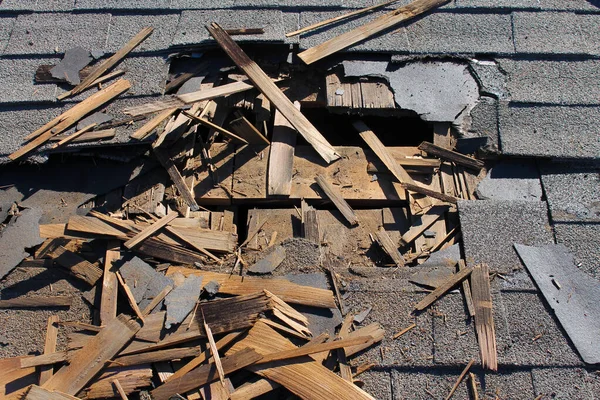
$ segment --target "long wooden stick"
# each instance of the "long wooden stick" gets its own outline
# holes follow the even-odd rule
[[[44,349],[44,354],[48,354],[56,352],[58,333],[58,329],[59,315],[53,315],[49,317],[47,324],[47,328],[46,339]],[[53,375],[53,366],[42,366],[40,369],[40,373],[39,384],[44,385]]]
[[[445,400],[450,400],[460,384],[469,370],[475,361],[472,358],[459,376],[456,382],[447,396]]]
[[[351,17],[368,13],[390,5],[396,3],[401,0],[392,0],[380,4],[364,8],[348,13],[319,22],[311,25],[292,32],[286,34],[286,37],[291,37],[314,30],[321,27],[332,24],[336,22],[351,18]]]
[[[362,41],[367,39],[400,23],[411,19],[427,11],[440,6],[449,2],[451,0],[416,0],[405,6],[401,7],[370,22],[329,40],[323,43],[299,53],[298,56],[307,64],[311,64],[319,60]]]
[[[469,276],[473,272],[473,267],[468,267],[461,270],[452,276],[447,280],[430,293],[416,305],[415,305],[414,309],[417,311],[422,311],[434,302],[451,289],[456,285],[461,282]]]
[[[273,82],[258,65],[257,63],[250,59],[233,39],[217,24],[215,23],[207,27],[210,34],[238,67],[245,73],[255,86],[273,105],[297,130],[328,164],[340,158],[340,156],[332,146],[304,115],[297,109],[289,99]]]
[[[130,249],[136,246],[155,233],[164,227],[173,220],[178,217],[179,214],[174,210],[167,215],[152,224],[124,243],[124,246]]]
[[[154,28],[150,27],[145,27],[123,47],[110,57],[97,66],[86,78],[71,90],[67,96],[61,95],[61,98],[75,95],[83,91],[97,79],[101,77],[106,71],[113,67],[118,63],[149,36],[153,33]]]
[[[205,119],[198,117],[182,109],[182,114],[190,119],[199,123],[215,130],[223,134],[244,144],[249,144],[246,140],[214,123]]]
[[[62,139],[58,142],[52,145],[51,148],[53,149],[63,145],[69,142],[94,128],[97,124],[93,123],[88,125],[82,129]]]

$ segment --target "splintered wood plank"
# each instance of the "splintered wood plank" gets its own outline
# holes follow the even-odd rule
[[[99,64],[88,76],[72,89],[59,97],[61,99],[78,94],[91,85],[95,80],[99,78],[107,71],[116,65],[149,36],[153,33],[154,28],[150,27],[145,27],[123,47],[110,57]]]
[[[173,183],[177,189],[185,204],[189,207],[191,211],[196,211],[200,209],[195,199],[192,191],[187,185],[173,161],[166,150],[158,147],[153,148],[153,152],[161,164],[167,171]]]
[[[171,108],[161,112],[137,130],[129,136],[133,139],[142,140],[145,138],[155,129],[163,122],[172,116],[178,109],[176,108]]]
[[[408,245],[414,241],[426,230],[442,217],[447,210],[447,206],[434,206],[429,209],[424,215],[417,217],[417,223],[411,226],[409,230],[403,234],[400,240],[400,244],[404,246]]]
[[[120,225],[117,229],[114,225],[118,224],[118,220],[111,218],[107,221],[101,220],[95,217],[95,214],[90,213],[90,216],[77,216],[75,215],[70,217],[66,228],[70,231],[87,233],[102,236],[110,236],[122,238],[125,238],[132,228],[125,225]],[[115,224],[110,226],[109,222]]]
[[[54,391],[49,391],[40,387],[36,385],[32,385],[26,395],[25,400],[76,400],[79,398],[62,393]]]
[[[287,303],[300,304],[317,307],[328,308],[332,308],[336,307],[333,293],[329,290],[295,284],[285,279],[275,278],[265,279],[248,276],[241,277],[234,275],[218,273],[182,267],[170,267],[167,271],[167,276],[179,272],[186,276],[193,275],[203,276],[203,285],[213,280],[217,281],[220,285],[219,293],[232,295],[236,296],[252,294],[263,290],[267,290],[280,298]]]
[[[27,297],[19,297],[11,299],[0,300],[0,309],[19,308],[65,307],[70,307],[72,303],[72,297],[68,296],[29,296]]]
[[[303,234],[305,238],[314,242],[320,245],[321,241],[321,237],[320,233],[318,220],[317,211],[313,209],[310,209],[305,212],[304,216],[303,229]]]
[[[94,123],[88,125],[80,130],[74,133],[63,138],[56,143],[54,143],[50,148],[54,149],[58,147],[71,142],[84,134],[94,128],[94,127],[98,124]]]
[[[143,388],[151,386],[152,376],[152,368],[148,365],[140,365],[142,366],[106,368],[85,391],[85,399],[110,398],[118,397],[119,393],[112,381],[118,380],[123,389],[126,394],[131,394]]]
[[[76,254],[66,249],[62,246],[60,246],[55,250],[53,251],[51,255],[55,262],[68,270],[74,276],[88,283],[89,285],[94,286],[103,274],[102,270]]]
[[[58,335],[58,328],[59,316],[55,315],[49,317],[47,323],[46,338],[44,348],[44,354],[48,354],[56,352]],[[42,366],[40,369],[40,377],[39,384],[43,385],[52,377],[53,373],[53,366]]]
[[[291,192],[293,168],[294,164],[294,154],[297,135],[296,131],[286,118],[276,109],[275,114],[268,168],[268,195],[280,195],[289,196]],[[295,101],[294,105],[300,110],[300,103]]]
[[[177,98],[186,104],[215,99],[220,97],[224,97],[229,95],[246,91],[255,88],[250,81],[236,81],[236,82],[225,84],[208,89],[204,89],[197,91],[176,96]]]
[[[102,106],[126,91],[131,87],[130,82],[121,78],[120,80],[90,96],[29,135],[25,139],[30,141],[8,157],[13,161],[22,157],[41,146],[53,137],[63,132],[75,124],[85,116],[96,109]]]
[[[163,217],[159,220],[155,222],[124,243],[124,246],[130,249],[138,245],[145,240],[163,228],[180,215],[175,211],[171,211],[170,213]]]
[[[104,261],[104,270],[100,308],[100,320],[102,325],[106,325],[111,320],[117,316],[117,306],[118,284],[117,278],[114,270],[113,269],[113,262],[120,260],[120,242],[115,240],[111,240],[107,242],[107,248]]]
[[[435,290],[430,293],[423,299],[415,305],[414,309],[417,311],[421,311],[428,307],[456,285],[461,282],[465,279],[469,277],[473,270],[473,267],[468,267],[454,274],[450,277],[442,284],[438,286]]]
[[[470,360],[466,367],[463,370],[456,381],[451,390],[445,399],[446,400],[450,400],[464,378],[474,363],[474,360]]]
[[[380,17],[365,24],[300,53],[297,55],[307,64],[311,64],[321,59],[371,37],[383,31],[387,30],[400,23],[411,19],[427,11],[447,3],[451,0],[416,0],[407,5],[385,14]]]
[[[453,162],[460,165],[479,171],[484,166],[484,162],[480,160],[475,159],[454,151],[446,149],[428,142],[423,142],[419,145],[419,149],[425,152],[430,155],[438,157],[444,160]]]
[[[396,3],[401,0],[391,0],[386,2],[347,13],[325,20],[286,34],[286,37],[292,37],[304,33],[309,32],[324,26],[359,15],[375,11],[376,10]]]
[[[128,301],[131,307],[134,311],[138,318],[143,322],[145,321],[144,316],[139,308],[132,292],[128,285],[127,285],[119,272],[115,272],[120,286],[125,294]]]
[[[250,144],[270,144],[269,140],[260,132],[243,116],[235,119],[230,122],[230,126],[234,133],[243,138]]]
[[[414,181],[404,168],[396,162],[393,156],[389,153],[384,145],[375,134],[374,132],[370,130],[366,124],[361,121],[355,121],[353,125],[361,137],[384,164],[392,174],[400,183],[411,184],[416,186]],[[421,208],[426,208],[432,204],[430,200],[425,197],[420,199],[415,200]]]
[[[369,109],[392,109],[396,108],[394,96],[388,85],[382,82],[370,81],[359,81],[361,91],[362,103],[362,108]]]
[[[200,117],[198,117],[182,109],[182,114],[194,121],[201,124],[206,126],[224,135],[241,143],[249,143],[246,139],[235,134],[212,122]]]
[[[446,202],[454,204],[457,203],[458,199],[454,197],[429,189],[423,187],[415,184],[407,183],[401,183],[401,186],[410,191],[418,193]]]
[[[359,224],[358,220],[353,210],[342,196],[339,191],[330,184],[323,175],[316,175],[315,180],[319,186],[324,192],[327,197],[331,200],[336,207],[342,214],[352,227]]]
[[[65,394],[75,395],[85,387],[104,367],[106,362],[116,355],[133,337],[140,328],[140,325],[136,322],[123,315],[119,315],[118,317],[112,320],[95,336],[88,341],[85,346],[74,354],[68,365],[64,366],[53,375],[42,387],[47,390],[64,392]]]
[[[364,399],[374,400],[374,398],[353,384],[343,379],[307,355],[287,362],[281,361],[257,365],[251,365],[247,369],[267,379],[277,382],[302,399],[328,400],[355,400]],[[263,356],[273,353],[298,349],[291,342],[267,325],[261,322],[257,322],[244,339],[234,344],[227,354],[234,354],[244,348],[249,347],[254,349]]]
[[[497,353],[495,331],[492,308],[492,301],[489,277],[489,268],[485,263],[471,268],[473,272],[471,278],[471,288],[475,314],[475,324],[480,351],[481,361],[482,367],[493,371],[497,371]],[[463,272],[469,270],[467,267]]]
[[[207,27],[209,32],[221,47],[241,70],[243,70],[251,81],[298,131],[313,147],[327,163],[329,163],[340,158],[334,149],[321,134],[293,104],[254,61],[252,61],[218,24],[214,23]]]
[[[294,349],[286,350],[265,354],[261,360],[256,363],[261,364],[300,357],[332,350],[342,349],[346,347],[360,345],[368,343],[373,343],[373,339],[369,336],[356,336],[358,337],[346,338],[341,337],[339,340],[316,344],[308,344]],[[262,320],[261,323],[265,323]]]
[[[115,358],[111,364],[122,367],[140,365],[158,362],[175,360],[198,356],[201,352],[200,347],[186,347],[184,348],[175,348],[155,351],[119,357]]]
[[[177,393],[185,393],[210,383],[219,378],[214,362],[209,364],[200,366],[177,379],[170,379],[162,385],[151,391],[152,398],[156,400],[167,400]],[[250,348],[244,348],[222,359],[223,374],[229,374],[254,363],[263,357],[254,350]]]
[[[463,293],[468,312],[471,317],[475,317],[475,310],[472,297],[471,288],[468,280],[464,280],[462,283]],[[466,269],[466,265],[465,261],[461,259],[458,263],[458,267],[459,271],[465,269]]]
[[[79,136],[74,138],[71,138],[68,140],[72,143],[78,143],[87,142],[105,139],[110,139],[115,137],[116,131],[115,129],[105,129],[101,130],[86,132]],[[60,141],[70,136],[64,134],[60,134],[62,135],[55,136],[50,139],[50,141]]]
[[[127,394],[126,393],[118,379],[113,379],[112,382],[115,387],[117,390],[122,400],[128,400]]]
[[[406,264],[404,258],[398,250],[398,246],[393,242],[383,227],[380,227],[376,233],[377,241],[398,267],[402,267]]]
[[[230,253],[234,251],[237,243],[237,236],[227,231],[217,231],[195,228],[173,227],[167,227],[167,230],[179,237],[184,238],[186,242],[193,244],[197,247],[204,249],[222,252],[226,252]]]

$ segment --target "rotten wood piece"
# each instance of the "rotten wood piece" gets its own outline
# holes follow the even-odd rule
[[[423,142],[417,147],[421,150],[425,152],[429,155],[437,157],[444,160],[454,162],[454,163],[477,171],[481,170],[484,166],[484,162],[480,160],[475,159],[454,151],[446,149],[428,142]]]
[[[269,140],[259,131],[242,115],[237,118],[231,121],[230,124],[231,129],[239,136],[245,139],[247,143],[252,144],[263,144],[267,145],[270,144]]]
[[[320,400],[357,400],[362,399],[374,400],[374,398],[356,386],[340,377],[326,368],[309,356],[304,356],[292,361],[279,361],[246,367],[251,371],[263,377],[276,382],[285,387],[300,398]],[[265,324],[257,322],[244,339],[234,344],[227,354],[234,354],[244,348],[250,347],[263,356],[273,353],[298,349],[290,341]]]
[[[305,212],[304,216],[304,220],[302,225],[303,231],[303,236],[307,239],[319,245],[321,244],[321,238],[318,221],[317,212],[315,209],[310,209]]]
[[[138,318],[143,322],[145,321],[144,316],[138,306],[133,294],[131,290],[124,280],[119,272],[116,272],[116,274],[119,284],[126,296],[131,307],[134,311]]]
[[[131,249],[138,245],[148,238],[156,233],[167,225],[176,218],[180,215],[175,211],[171,211],[170,213],[163,217],[159,220],[155,222],[151,225],[147,227],[132,238],[125,242],[124,245],[126,248]]]
[[[336,305],[333,294],[330,290],[322,289],[306,286],[296,284],[284,279],[278,278],[265,279],[247,276],[242,277],[234,275],[199,270],[182,267],[170,267],[167,272],[167,277],[179,272],[186,276],[193,274],[198,275],[203,277],[203,282],[207,283],[214,280],[220,284],[219,293],[237,296],[247,295],[266,290],[274,294],[287,303],[298,304],[323,308],[335,308]],[[206,314],[206,306],[204,310]]]
[[[200,347],[186,347],[182,348],[175,348],[137,354],[117,357],[108,363],[123,367],[147,364],[156,362],[178,360],[193,357],[197,357],[201,352]]]
[[[449,2],[451,0],[416,0],[405,6],[401,7],[365,24],[300,53],[297,55],[307,64],[311,64],[321,59],[369,38],[381,32],[389,29],[401,23]]]
[[[226,29],[225,32],[230,35],[253,35],[264,34],[264,28],[236,28],[234,29]]]
[[[492,304],[489,276],[489,269],[486,264],[482,264],[470,269],[474,272],[471,277],[471,288],[475,313],[475,325],[480,351],[481,361],[482,367],[493,371],[497,371],[497,352],[494,321],[493,319]],[[468,269],[462,270],[467,271]]]
[[[403,234],[400,240],[400,244],[403,246],[406,246],[414,241],[425,231],[439,219],[443,216],[447,209],[447,206],[434,206],[427,211],[424,215],[419,216],[419,223],[411,226],[408,231]]]
[[[117,277],[113,268],[113,262],[120,260],[120,242],[116,240],[108,240],[104,261],[104,269],[100,309],[100,322],[104,325],[117,316],[117,307],[118,285]]]
[[[24,399],[27,400],[78,400],[78,398],[67,394],[56,391],[50,391],[36,385],[32,385]]]
[[[55,315],[49,317],[47,323],[46,336],[44,348],[44,354],[50,354],[56,352],[58,336],[58,328],[59,316]],[[39,384],[44,385],[53,375],[53,366],[42,366],[40,369],[40,375]]]
[[[218,379],[218,375],[216,370],[215,363],[203,365],[191,371],[177,379],[170,379],[162,385],[151,391],[152,398],[156,400],[167,400],[177,393],[185,393],[203,386],[212,382]],[[244,348],[222,359],[223,374],[229,374],[252,364],[261,359],[261,355],[251,348]]]
[[[410,183],[401,183],[401,186],[410,191],[418,193],[449,203],[456,204],[458,200],[456,197],[451,196],[429,189],[423,187],[416,184]]]
[[[396,3],[401,0],[392,0],[386,2],[347,13],[325,20],[286,34],[286,37],[291,37],[295,36],[318,29],[318,28],[332,24],[336,22],[351,18],[355,16],[364,14],[369,13]]]
[[[376,233],[377,241],[385,252],[389,255],[392,260],[393,260],[397,267],[402,267],[406,264],[404,258],[398,250],[398,248],[391,239],[388,234],[383,227],[379,227],[378,231]]]
[[[78,255],[66,249],[62,246],[60,246],[51,253],[51,256],[57,264],[67,269],[73,276],[86,282],[93,287],[103,275],[103,271],[99,268]]]
[[[430,293],[418,303],[415,305],[414,310],[417,311],[421,311],[428,307],[450,290],[456,285],[461,282],[468,277],[473,271],[473,267],[468,267],[454,274],[442,284]]]
[[[316,175],[315,180],[319,186],[325,194],[332,202],[341,213],[351,226],[356,226],[359,222],[356,215],[353,210],[339,192],[339,191],[330,184],[323,175]]]
[[[293,104],[287,97],[272,81],[257,64],[248,57],[244,52],[218,24],[214,23],[207,27],[211,35],[234,62],[249,78],[253,83],[273,105],[297,130],[306,139],[328,164],[340,158],[335,150],[321,134],[310,122]]]
[[[140,366],[107,368],[84,391],[86,399],[111,398],[119,397],[119,393],[113,383],[114,380],[118,380],[126,394],[131,394],[145,387],[150,387],[153,375],[151,365],[144,365]]]
[[[0,309],[25,308],[43,308],[48,307],[52,308],[59,307],[70,307],[72,303],[72,297],[68,296],[31,296],[27,297],[19,297],[11,299],[0,300]]]
[[[362,121],[355,121],[353,124],[354,128],[358,131],[360,136],[383,163],[397,180],[402,184],[412,184],[418,189],[422,188],[416,185],[414,181],[402,166],[396,162],[396,160],[372,130]],[[432,204],[430,200],[427,197],[415,200],[421,208],[426,208]],[[422,193],[418,190],[415,190],[419,193]]]
[[[151,35],[154,29],[151,27],[145,27],[123,47],[117,51],[117,52],[94,68],[86,78],[71,90],[62,94],[57,98],[60,100],[75,95],[81,92],[91,85],[95,80],[99,78],[107,71],[116,65],[149,36]]]
[[[297,132],[285,117],[277,109],[275,112],[271,146],[270,148],[267,183],[268,181],[268,195],[276,195],[289,196],[291,192],[291,188],[295,147],[296,144]],[[300,103],[296,101],[293,105],[300,111]]]
[[[181,174],[166,150],[159,147],[153,147],[153,151],[156,157],[164,168],[166,169],[173,183],[177,189],[184,203],[189,207],[191,211],[198,211],[200,207],[197,203],[194,195],[191,189],[187,185]]]
[[[43,388],[52,391],[59,391],[71,395],[75,395],[85,387],[104,367],[106,362],[121,350],[133,337],[140,328],[139,324],[123,315],[119,315],[118,317],[112,320],[95,336],[89,340],[83,348],[75,353],[71,359],[69,364],[58,370],[43,386]]]
[[[133,139],[140,140],[144,139],[163,122],[172,116],[177,112],[178,108],[172,108],[163,111],[156,116],[129,136]]]
[[[40,128],[33,132],[24,139],[30,141],[13,153],[8,156],[13,162],[41,146],[53,137],[63,132],[75,124],[89,113],[102,106],[126,91],[131,87],[130,82],[121,78],[120,80],[90,96],[74,106]]]

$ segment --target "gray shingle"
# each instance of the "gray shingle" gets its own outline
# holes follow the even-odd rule
[[[414,53],[482,54],[514,54],[514,48],[510,14],[466,13],[455,13],[435,12],[410,23],[405,27],[410,45],[410,51]]]
[[[26,136],[63,112],[66,108],[59,106],[44,106],[37,104],[35,105],[26,105],[10,106],[6,105],[0,106],[0,163],[8,162],[6,156],[21,147],[23,140]]]
[[[541,168],[541,174],[545,192],[550,208],[552,222],[558,222],[573,221],[600,222],[600,165],[586,167],[580,164],[568,163],[542,163]]]
[[[0,4],[0,11],[43,11],[48,12],[65,11],[69,11],[73,9],[75,4],[75,0],[3,0]]]
[[[106,50],[108,52],[114,52],[120,49],[124,45],[143,28],[149,26],[154,28],[153,33],[136,48],[134,52],[154,51],[167,49],[170,45],[176,30],[179,18],[179,13],[172,14],[120,15],[113,15],[110,23],[110,27]]]
[[[514,38],[516,51],[520,53],[572,53],[581,54],[585,53],[587,49],[587,45],[583,38],[579,22],[579,17],[573,13],[543,12],[517,12],[513,14]]]
[[[213,22],[217,22],[225,29],[237,28],[244,27],[249,28],[260,27],[264,28],[265,33],[260,35],[250,35],[236,36],[235,40],[239,42],[250,42],[283,41],[285,37],[283,18],[283,13],[278,10],[239,10],[235,12],[228,10],[188,10],[182,12],[173,43],[173,46],[198,45],[214,43],[205,26]]]
[[[498,373],[477,374],[481,385],[480,395],[485,399],[514,399],[535,398],[531,375],[530,371],[507,371],[507,367],[501,367]]]
[[[104,50],[111,14],[76,14],[54,13],[19,14],[4,54],[54,54],[58,48],[58,52],[63,52],[67,49],[78,46],[91,50]]]
[[[54,64],[58,62],[57,58],[31,58],[24,59],[0,58],[0,89],[2,93],[1,102],[5,103],[20,102],[52,102],[56,101],[56,84],[34,84],[34,76],[38,66],[42,64]]]
[[[0,4],[0,11],[31,11],[35,10],[35,7],[37,0],[3,0]]]
[[[582,270],[595,277],[600,279],[600,248],[598,245],[600,242],[600,223],[582,223],[580,222],[566,223],[561,222],[554,225],[557,243],[562,243],[568,248],[573,255],[575,264],[579,266]]]
[[[431,365],[433,355],[432,328],[432,316],[428,313],[423,313],[418,316],[411,315],[414,305],[426,294],[422,293],[409,293],[392,290],[380,291],[366,291],[354,292],[345,300],[346,309],[353,314],[359,313],[369,306],[374,307],[361,325],[364,326],[376,322],[381,324],[385,330],[386,334],[381,346],[385,348],[383,356],[378,347],[372,348],[354,359],[355,365],[367,362],[388,366],[397,364],[404,365],[408,363],[421,366]],[[392,339],[392,335],[414,323],[418,325],[396,340]],[[398,280],[388,280],[393,282]]]
[[[362,389],[379,400],[392,400],[393,398],[391,390],[392,386],[391,381],[391,374],[387,371],[367,371],[357,377],[357,380],[364,382]]]
[[[503,200],[514,200],[541,201],[543,193],[537,166],[533,160],[503,160],[498,163],[490,170],[485,178],[481,181],[477,187],[476,191],[478,199]]]
[[[338,8],[342,6],[344,0],[270,0],[234,0],[234,7],[260,8],[296,8],[300,9],[315,8]]]
[[[4,50],[8,43],[16,18],[14,17],[2,17],[0,20],[0,54],[4,52]]]
[[[572,61],[563,60],[559,61],[519,60],[502,59],[499,64],[507,72],[508,78],[507,83],[512,101],[519,102],[560,104],[600,104],[600,88],[597,83],[600,78],[600,61],[596,60]]]
[[[578,17],[582,34],[587,46],[587,52],[594,55],[600,55],[600,17],[595,14],[591,14],[587,15],[579,15]],[[598,9],[600,11],[600,5]]]
[[[429,400],[433,398],[439,399],[446,398],[449,392],[456,381],[461,371],[460,367],[452,372],[446,369],[440,370],[433,368],[413,370],[406,371],[402,370],[392,370],[393,388],[395,399]],[[454,394],[454,398],[459,399],[466,399],[470,398],[466,384],[461,384]]]
[[[344,21],[304,34],[300,36],[300,48],[305,49],[315,46],[328,40],[360,26],[382,15],[382,10],[362,17]],[[402,29],[395,33],[393,29],[390,31],[376,36],[370,39],[350,47],[343,51],[353,51],[374,52],[376,51],[398,53],[399,52],[408,52],[409,46],[405,31]],[[340,15],[340,11],[321,11],[319,12],[301,12],[300,17],[300,27],[304,27]]]
[[[76,0],[75,9],[88,10],[105,9],[109,10],[128,9],[164,9],[169,8],[170,0],[152,0],[148,1],[132,0]],[[196,3],[202,4],[204,1],[197,1]]]
[[[234,0],[209,1],[189,0],[171,0],[170,8],[174,9],[183,10],[206,9],[224,9],[233,7]]]
[[[582,362],[568,340],[563,334],[561,328],[550,313],[541,297],[534,293],[520,292],[502,292],[502,301],[506,309],[506,315],[512,341],[512,351],[516,360],[515,365],[549,366],[560,365],[581,365]]]
[[[547,369],[532,369],[532,379],[535,392],[535,396],[543,396],[547,398],[564,399],[569,399],[592,400],[595,398],[593,393],[587,382],[587,373],[584,369],[578,368],[551,368]]]
[[[505,9],[514,10],[518,9],[531,10],[564,10],[587,11],[598,11],[598,4],[596,0],[456,0],[456,6],[459,8]],[[596,1],[596,5],[592,4]]]
[[[479,349],[473,320],[468,315],[462,293],[452,293],[446,295],[436,303],[437,313],[434,313],[434,360],[436,364],[457,366],[466,364],[471,359],[478,359]],[[504,307],[500,299],[499,291],[494,291],[492,295],[498,359],[499,364],[511,364],[514,360],[514,356],[510,350],[511,342],[505,316]]]
[[[484,262],[488,264],[491,270],[495,270],[505,274],[509,274],[515,270],[523,270],[522,264],[513,246],[514,242],[529,245],[544,245],[553,243],[552,231],[548,223],[546,202],[520,201],[510,201],[478,200],[476,201],[459,201],[458,205],[461,227],[463,235],[463,244],[467,263],[472,264]],[[526,273],[521,273],[507,276],[507,280],[502,280],[501,284],[503,288],[511,288],[534,289],[533,283]]]
[[[491,144],[497,148],[499,140],[498,137],[498,121],[497,100],[487,97],[480,97],[479,101],[475,107],[470,112],[471,120],[468,130],[473,136],[484,137],[488,137],[491,142]]]
[[[581,159],[600,157],[600,129],[597,122],[600,118],[600,108],[596,107],[521,105],[509,104],[501,102],[499,106],[499,126],[501,149],[503,153],[508,155],[549,157]]]
[[[498,63],[494,61],[471,59],[469,65],[469,66],[473,75],[478,82],[480,87],[480,93],[486,95],[494,97],[499,99],[503,99],[507,97],[506,81],[507,79],[506,75],[503,70],[500,69]]]
[[[300,14],[297,12],[283,12],[283,19],[284,29],[285,33],[296,31],[300,28],[299,23]],[[299,43],[299,36],[297,35],[292,37],[285,37],[285,41],[289,43]]]

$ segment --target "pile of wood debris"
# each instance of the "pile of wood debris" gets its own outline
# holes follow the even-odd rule
[[[483,162],[451,150],[449,130],[436,132],[434,143],[424,142],[407,153],[387,147],[362,120],[352,124],[368,147],[360,151],[360,161],[373,160],[360,174],[391,174],[389,189],[395,191],[397,203],[406,205],[415,224],[403,232],[374,227],[351,208],[330,165],[341,165],[359,150],[332,146],[277,85],[283,79],[269,76],[216,23],[207,29],[245,78],[125,110],[130,117],[105,125],[89,125],[68,136],[64,132],[129,89],[131,84],[123,78],[91,95],[28,136],[26,144],[9,157],[15,161],[53,140],[56,147],[83,140],[98,140],[106,129],[156,114],[130,137],[141,141],[156,133],[152,146],[153,155],[167,171],[174,188],[167,196],[149,189],[121,203],[120,208],[109,213],[92,210],[85,216],[73,215],[67,223],[40,225],[40,236],[46,240],[33,250],[33,256],[15,263],[25,267],[60,267],[95,289],[97,317],[94,321],[61,321],[56,317],[49,318],[44,354],[0,360],[0,384],[10,398],[55,399],[123,397],[146,389],[154,399],[184,398],[249,399],[280,389],[304,399],[372,399],[357,384],[356,376],[372,367],[371,363],[352,368],[347,359],[381,341],[386,332],[376,323],[360,327],[361,318],[345,312],[337,275],[327,262],[322,269],[329,273],[331,288],[300,285],[282,277],[265,278],[255,275],[272,273],[287,256],[281,247],[274,247],[277,231],[259,245],[267,220],[251,219],[245,240],[240,244],[232,210],[211,211],[203,207],[211,204],[210,192],[199,205],[197,185],[209,183],[207,192],[217,191],[231,198],[248,196],[244,191],[217,178],[219,166],[215,156],[232,145],[269,145],[268,195],[290,197],[294,175],[302,168],[295,156],[296,131],[326,163],[308,172],[313,175],[304,185],[335,206],[350,227],[363,226],[389,259],[383,263],[400,268],[423,262],[433,253],[455,244],[461,237],[457,222],[448,223],[458,198],[472,199],[469,182],[484,166]],[[495,370],[497,366],[488,271],[486,266],[467,267],[461,260],[456,271],[437,285],[413,309],[420,313],[449,290],[462,284],[469,312],[475,319],[483,366]],[[369,24],[298,55],[308,64],[445,2],[419,0]],[[219,99],[256,88],[262,100],[275,108],[273,134],[269,135],[240,114],[225,128],[218,113]],[[76,95],[121,74],[117,71],[105,74],[153,32],[147,27],[120,50],[87,73],[86,77],[62,98]],[[317,246],[321,260],[329,259],[327,242],[319,225],[318,211],[302,200],[298,211],[303,236]],[[310,331],[308,317],[297,311],[296,306],[341,310],[345,316],[335,335]],[[0,301],[1,308],[69,307],[70,297],[27,297]],[[68,349],[57,351],[57,330],[69,328]],[[439,183],[427,185],[415,180],[407,171],[427,169],[427,178]],[[175,88],[195,74],[185,73],[168,83]],[[103,255],[94,256],[89,243],[103,243]],[[252,156],[262,162],[262,150]],[[410,327],[394,335],[395,339],[408,331]]]

